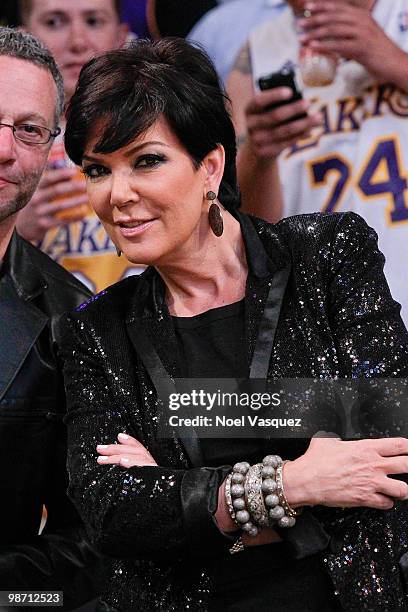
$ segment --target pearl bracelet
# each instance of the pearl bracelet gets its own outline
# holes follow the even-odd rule
[[[259,528],[272,527],[276,526],[286,528],[294,526],[296,522],[296,518],[302,510],[292,508],[285,497],[282,471],[284,463],[278,455],[268,455],[259,463],[252,466],[246,462],[239,462],[234,465],[231,474],[226,478],[225,493],[225,500],[231,517],[237,526],[254,538],[259,532]]]
[[[258,533],[258,528],[251,520],[251,516],[247,508],[245,498],[245,489],[244,485],[246,475],[251,466],[246,462],[241,462],[234,465],[231,475],[231,486],[229,490],[231,497],[234,516],[231,513],[231,516],[243,531],[247,532],[250,536],[255,537]],[[228,507],[227,492],[226,494],[226,502]]]
[[[262,486],[262,491],[265,495],[265,505],[267,508],[270,521],[270,526],[276,525],[283,528],[288,528],[294,526],[296,522],[296,517],[299,513],[290,506],[284,494],[282,473],[283,463],[281,457],[274,455],[268,455],[263,460],[261,474],[263,479]]]

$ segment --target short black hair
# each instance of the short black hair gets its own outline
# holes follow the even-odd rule
[[[94,136],[95,125],[102,130],[93,151],[97,153],[110,153],[130,144],[134,139],[148,130],[162,115],[190,156],[197,169],[205,156],[219,144],[225,148],[226,162],[219,194],[220,201],[228,208],[235,208],[239,201],[236,177],[236,141],[234,128],[226,106],[230,101],[221,87],[217,74],[209,58],[202,50],[180,38],[164,38],[157,41],[137,40],[118,50],[113,50],[89,61],[81,71],[76,90],[68,105],[65,144],[67,153],[76,164],[80,165],[87,142]]]
[[[29,18],[30,13],[32,9],[32,0],[18,0],[18,6],[19,20],[24,26]],[[121,17],[122,0],[114,0],[114,7],[120,20]]]

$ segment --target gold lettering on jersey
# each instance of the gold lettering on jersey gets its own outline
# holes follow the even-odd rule
[[[352,96],[327,103],[323,103],[319,98],[311,98],[311,112],[322,112],[323,122],[322,126],[313,130],[311,138],[300,140],[294,145],[285,151],[284,156],[287,159],[300,152],[318,146],[321,139],[328,135],[347,133],[359,130],[363,122],[375,117],[393,115],[402,118],[408,117],[408,95],[393,85],[378,85],[367,88],[360,96]]]

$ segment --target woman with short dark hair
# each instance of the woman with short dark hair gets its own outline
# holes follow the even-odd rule
[[[130,277],[102,292],[61,323],[60,338],[68,400],[70,491],[97,546],[113,560],[103,601],[107,610],[208,610],[255,611],[404,610],[406,603],[397,562],[407,550],[404,503],[408,484],[388,476],[407,472],[408,440],[401,438],[343,441],[337,438],[289,439],[196,439],[193,427],[160,439],[158,427],[164,416],[160,393],[173,388],[175,378],[355,378],[359,376],[406,376],[408,371],[408,337],[386,283],[374,232],[354,214],[308,215],[285,220],[274,226],[240,213],[235,171],[235,138],[224,95],[207,56],[181,39],[170,39],[151,43],[142,41],[92,60],[84,67],[67,113],[66,148],[72,159],[83,167],[91,203],[121,255],[150,266],[139,278]]]

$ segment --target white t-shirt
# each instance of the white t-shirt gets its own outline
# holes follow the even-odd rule
[[[202,45],[213,62],[221,79],[225,83],[233,66],[234,62],[242,47],[246,42],[252,29],[277,17],[286,7],[282,0],[232,0],[207,12],[195,25],[187,37],[189,41],[197,42]]]
[[[325,119],[324,127],[316,129],[312,138],[284,151],[280,157],[280,170],[285,202],[285,215],[317,211],[353,211],[359,213],[379,234],[379,245],[386,257],[385,272],[394,298],[402,304],[402,316],[408,325],[408,276],[407,271],[408,249],[408,95],[392,85],[379,86],[364,67],[353,61],[344,61],[339,64],[335,80],[330,86],[315,88],[304,88],[304,97],[312,101],[312,110],[322,110]],[[299,50],[293,13],[288,9],[277,19],[254,30],[249,39],[255,86],[259,77],[289,65],[297,67]],[[387,34],[399,47],[408,53],[408,0],[377,0],[372,15]]]

